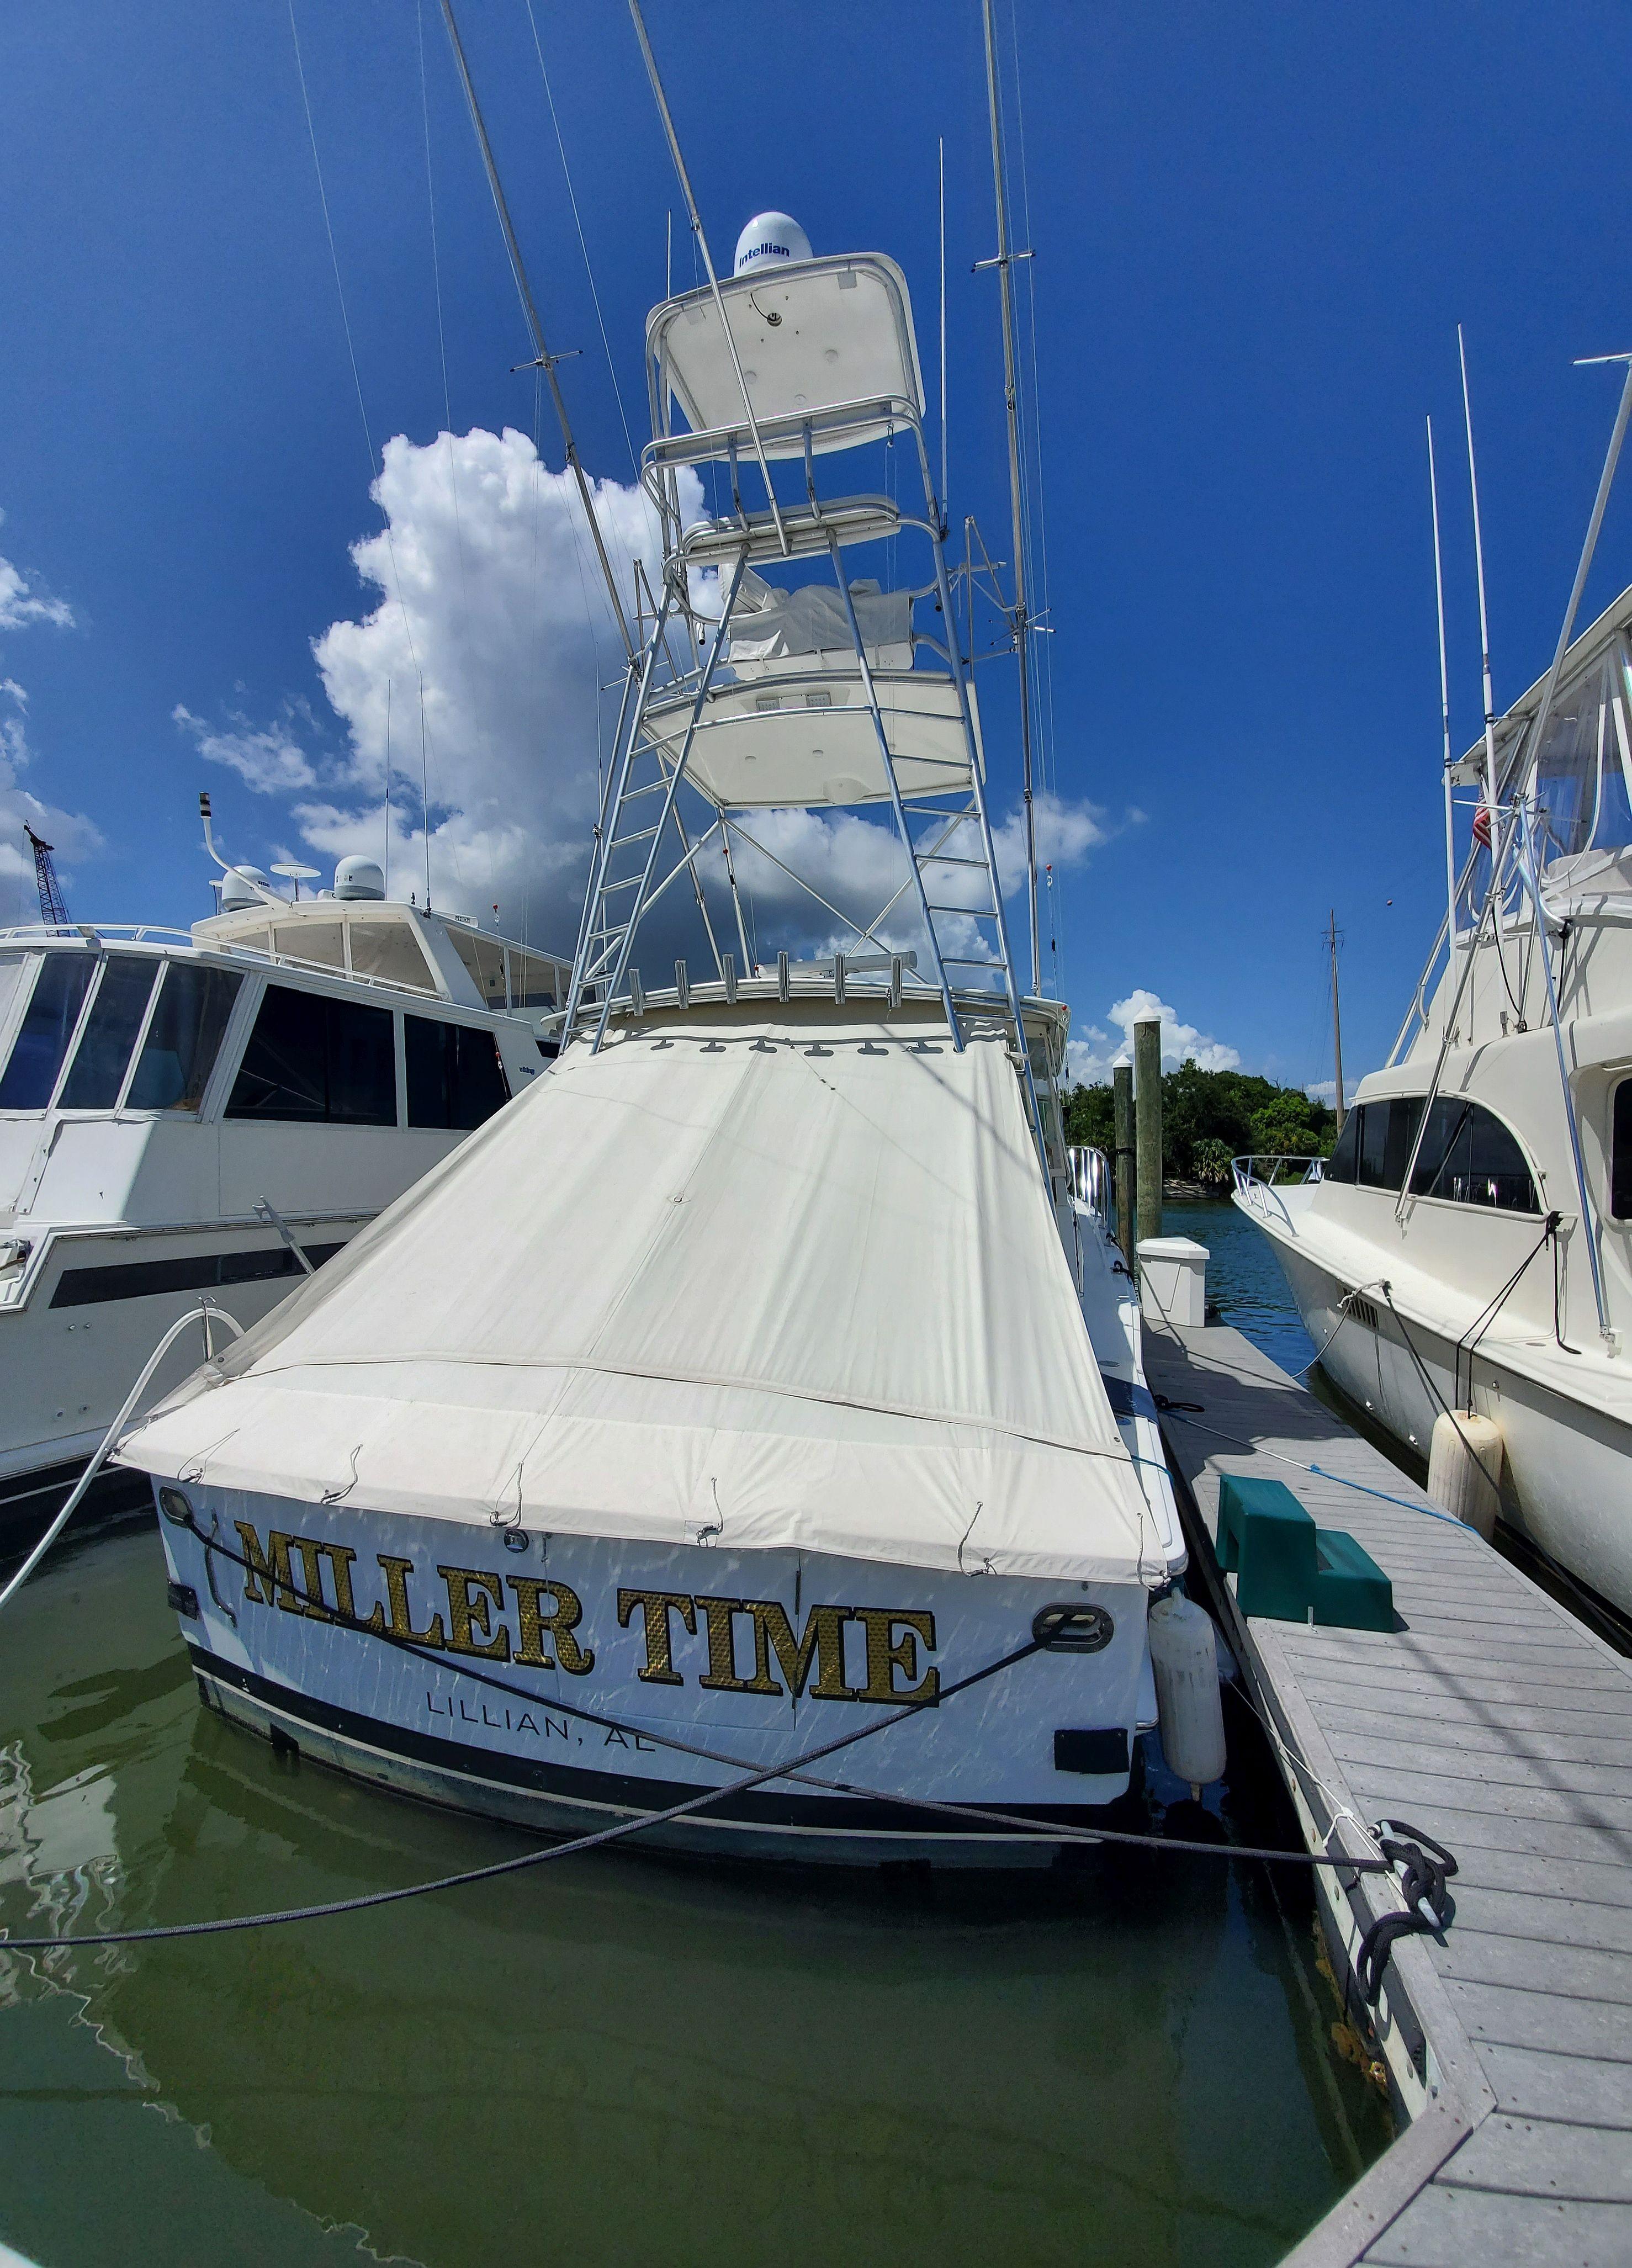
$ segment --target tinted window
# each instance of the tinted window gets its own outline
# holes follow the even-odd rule
[[[460,1130],[474,1129],[504,1105],[510,1097],[496,1042],[490,1032],[409,1015],[405,1019],[408,1123],[415,1126]]]
[[[55,952],[47,955],[40,968],[32,998],[0,1086],[0,1108],[30,1110],[47,1108],[97,965],[96,958],[89,953]]]
[[[163,984],[127,1099],[128,1108],[148,1110],[196,1111],[216,1061],[226,1024],[242,980],[237,973],[173,961],[166,968]]]
[[[1360,1111],[1351,1108],[1348,1113],[1333,1152],[1324,1169],[1324,1179],[1352,1184],[1356,1177],[1357,1152],[1360,1131]]]
[[[391,1012],[270,984],[267,990],[227,1105],[227,1116],[394,1126],[396,1119],[393,1021]]]
[[[1516,1139],[1503,1123],[1482,1106],[1460,1098],[1441,1098],[1430,1110],[1412,1183],[1413,1194],[1525,1212],[1540,1211],[1538,1198],[1525,1160]]]
[[[1357,1167],[1356,1179],[1363,1185],[1379,1188],[1386,1187],[1386,1156],[1390,1113],[1386,1103],[1356,1106],[1354,1116],[1359,1123]]]
[[[1618,1219],[1632,1218],[1632,1079],[1623,1080],[1614,1090],[1613,1114],[1611,1213]]]
[[[110,1109],[115,1105],[160,965],[153,960],[129,955],[116,955],[107,958],[58,1104],[62,1109]]]
[[[1422,1109],[1422,1097],[1406,1097],[1356,1105],[1349,1112],[1336,1151],[1326,1168],[1326,1178],[1394,1191],[1400,1189]]]

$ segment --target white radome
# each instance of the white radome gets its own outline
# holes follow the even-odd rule
[[[737,242],[733,272],[739,276],[765,267],[780,267],[812,259],[812,245],[804,229],[790,217],[780,211],[768,211],[757,215],[746,225]]]

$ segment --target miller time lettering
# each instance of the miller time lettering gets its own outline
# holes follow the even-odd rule
[[[616,1624],[635,1632],[643,1653],[636,1675],[643,1684],[684,1687],[688,1675],[676,1660],[677,1639],[689,1640],[686,1658],[703,1691],[864,1703],[935,1702],[941,1672],[923,1659],[937,1650],[935,1616],[928,1610],[820,1603],[811,1606],[799,1630],[781,1602],[620,1587],[616,1594]],[[320,1622],[359,1621],[365,1629],[447,1654],[584,1675],[594,1668],[597,1653],[582,1630],[584,1609],[577,1591],[560,1579],[496,1572],[437,1562],[435,1587],[417,1572],[412,1558],[376,1554],[380,1596],[366,1613],[357,1604],[353,1548],[272,1529],[263,1543],[253,1522],[236,1521],[246,1563],[245,1601]],[[847,1664],[846,1631],[860,1634],[849,1656],[862,1670],[857,1683]]]

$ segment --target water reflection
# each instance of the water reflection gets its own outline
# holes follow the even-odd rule
[[[607,1854],[360,1917],[121,1953],[0,1956],[0,2150],[17,2174],[0,2198],[0,2235],[54,2264],[106,2260],[139,2232],[143,2259],[400,2257],[449,2267],[535,2250],[609,2262],[744,2264],[842,2254],[847,2263],[1275,2260],[1388,2139],[1386,2112],[1329,2047],[1333,2006],[1309,1961],[1306,1908],[1285,1919],[1260,1874],[1205,1861],[1099,1859],[1038,1879],[777,1877]],[[290,1764],[199,1709],[167,1608],[156,1537],[92,1538],[18,1598],[0,1668],[0,1920],[19,1933],[226,1914],[409,1881],[515,1851],[517,1839]]]

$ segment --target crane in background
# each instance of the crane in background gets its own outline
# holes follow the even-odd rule
[[[70,918],[53,860],[53,846],[42,839],[25,821],[25,831],[33,853],[41,918],[47,927],[67,927]]]

